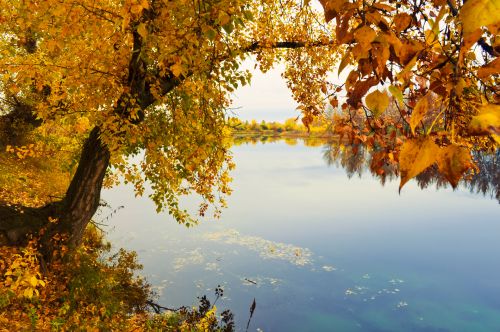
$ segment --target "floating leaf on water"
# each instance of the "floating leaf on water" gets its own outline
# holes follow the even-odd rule
[[[325,266],[322,266],[322,269],[328,272],[335,271],[336,269],[335,267],[327,265],[323,265]]]
[[[267,259],[278,259],[285,260],[294,265],[300,266],[311,265],[312,263],[312,253],[309,249],[296,246],[289,244],[271,241],[259,237],[242,235],[237,231],[233,229],[229,229],[224,231],[211,233],[205,235],[206,239],[214,241],[220,241],[227,244],[233,244],[242,246],[248,249],[259,253],[260,257]]]

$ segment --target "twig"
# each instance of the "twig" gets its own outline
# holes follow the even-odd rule
[[[185,308],[184,306],[177,308],[176,309],[172,308],[165,307],[150,300],[149,300],[145,302],[148,305],[156,312],[154,313],[160,314],[162,310],[176,312],[181,310]]]
[[[248,322],[247,321],[246,332],[247,332],[249,328],[250,323],[254,313],[256,307],[256,303],[255,298],[254,298],[253,302],[250,308],[250,316]]]

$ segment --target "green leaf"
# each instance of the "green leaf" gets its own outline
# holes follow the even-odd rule
[[[230,22],[222,26],[224,30],[225,30],[227,34],[231,34],[234,29],[234,26],[232,22]]]
[[[205,32],[205,34],[209,40],[214,40],[216,36],[217,32],[214,29],[210,28]]]
[[[398,102],[401,107],[404,104],[403,95],[400,89],[397,87],[393,85],[390,85],[388,89],[389,91],[392,95]]]

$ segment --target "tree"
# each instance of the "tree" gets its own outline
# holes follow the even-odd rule
[[[181,1],[142,0],[10,1],[1,0],[0,5],[0,86],[3,96],[2,119],[22,116],[14,101],[23,105],[37,122],[33,142],[31,146],[11,146],[12,139],[3,140],[4,149],[14,152],[29,150],[28,154],[47,158],[47,150],[72,149],[80,153],[75,159],[77,166],[63,200],[36,207],[5,205],[0,208],[0,232],[9,243],[25,243],[27,233],[42,233],[45,241],[57,233],[67,234],[70,243],[79,244],[84,229],[98,207],[104,178],[119,174],[135,185],[138,195],[143,193],[144,181],[148,181],[153,191],[151,195],[159,210],[167,209],[179,221],[189,225],[194,220],[179,205],[177,196],[193,192],[203,197],[199,212],[202,216],[212,206],[216,215],[225,204],[223,195],[230,192],[228,171],[233,167],[228,150],[224,111],[230,103],[230,92],[249,81],[250,75],[239,67],[248,54],[255,54],[263,71],[269,69],[276,59],[301,57],[302,51],[296,51],[292,57],[281,49],[308,50],[330,44],[328,30],[322,29],[317,12],[293,0],[285,3],[217,0],[187,2]],[[308,70],[312,73],[326,70],[328,59],[333,59],[333,49],[324,48],[325,62],[309,63]],[[63,143],[54,144],[54,136],[67,136]],[[142,158],[138,164],[130,161],[133,156]],[[304,78],[298,85],[309,84]],[[4,129],[4,136],[12,136]],[[12,133],[16,128],[7,126]]]
[[[402,184],[437,160],[440,169],[453,184],[471,167],[470,146],[493,149],[498,139],[498,45],[499,8],[496,1],[470,0],[463,5],[457,1],[405,1],[321,0],[326,21],[309,1],[196,0],[192,2],[152,0],[41,0],[15,1],[0,0],[0,88],[3,94],[2,119],[21,118],[21,109],[27,110],[26,123],[35,128],[32,146],[5,146],[7,150],[24,155],[47,156],[47,150],[77,150],[76,169],[63,199],[38,207],[0,206],[0,234],[11,243],[23,243],[28,233],[42,233],[46,243],[56,233],[66,233],[71,244],[78,244],[85,227],[97,209],[104,180],[118,174],[135,185],[138,194],[143,194],[145,181],[149,182],[158,210],[166,209],[179,221],[189,225],[194,220],[179,205],[177,196],[194,192],[203,198],[198,214],[203,215],[212,207],[217,216],[225,203],[223,195],[230,193],[228,172],[233,167],[228,150],[225,109],[229,106],[231,92],[251,79],[249,73],[239,68],[248,54],[255,54],[261,70],[266,71],[278,60],[288,64],[283,75],[303,114],[302,121],[307,128],[325,110],[328,100],[335,108],[340,99],[346,99],[342,106],[346,116],[338,120],[337,132],[354,140],[376,146],[401,164]],[[329,75],[336,67],[339,59],[339,73],[350,65],[353,69],[342,86],[328,81]],[[401,114],[399,122],[384,120],[384,112],[392,102]],[[475,58],[474,44],[484,51],[484,61]],[[9,137],[18,132],[15,127],[6,126],[3,135]],[[360,126],[351,120],[359,113],[366,120]],[[392,99],[385,90],[368,92],[388,84]],[[422,120],[433,115],[431,125],[424,128]],[[410,137],[399,150],[405,136]]]
[[[456,187],[461,177],[475,165],[471,157],[471,149],[496,150],[500,141],[500,94],[498,88],[500,65],[500,41],[498,33],[500,26],[500,3],[494,0],[447,1],[442,0],[422,1],[369,1],[321,0],[326,21],[336,20],[335,28],[338,46],[343,49],[339,73],[349,65],[353,67],[344,84],[346,99],[341,108],[345,111],[344,119],[339,119],[335,130],[342,136],[347,135],[354,144],[365,143],[381,151],[379,171],[384,172],[382,165],[399,162],[401,177],[400,190],[407,181],[435,164],[452,186]],[[337,93],[343,89],[333,85],[331,103],[334,107],[338,102]],[[395,109],[400,113],[398,119],[388,115],[388,109]],[[401,136],[409,138],[403,144]]]

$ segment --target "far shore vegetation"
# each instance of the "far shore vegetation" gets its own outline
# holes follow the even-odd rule
[[[231,130],[234,137],[249,137],[272,136],[278,136],[284,138],[305,138],[309,137],[320,138],[328,138],[333,136],[332,126],[333,125],[326,120],[319,117],[306,127],[298,118],[289,118],[282,123],[280,122],[268,122],[264,120],[260,121],[255,120],[247,121],[243,121],[235,117],[228,118],[228,125]]]

